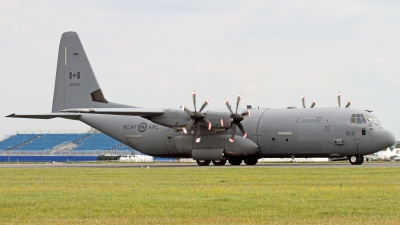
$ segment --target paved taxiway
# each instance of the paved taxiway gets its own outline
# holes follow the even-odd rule
[[[199,166],[194,163],[60,163],[50,164],[46,163],[42,164],[37,163],[35,164],[19,164],[9,163],[0,164],[0,169],[3,168],[250,168],[254,167],[277,168],[347,168],[345,167],[352,168],[387,167],[400,167],[400,163],[389,162],[385,163],[365,163],[361,165],[352,165],[348,163],[260,163],[254,166],[248,166],[244,164],[237,166],[233,166],[228,164],[224,166],[215,166],[211,164],[208,166]]]

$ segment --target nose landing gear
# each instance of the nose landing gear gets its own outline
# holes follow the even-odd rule
[[[348,156],[348,158],[349,162],[353,165],[361,165],[364,161],[364,159],[363,155],[354,155],[352,156]]]

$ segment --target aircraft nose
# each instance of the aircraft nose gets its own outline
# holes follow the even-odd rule
[[[395,144],[396,140],[395,136],[392,132],[388,131],[386,132],[388,132],[387,137],[387,142],[388,146],[391,146]]]
[[[380,130],[377,134],[375,139],[374,142],[376,149],[384,149],[393,145],[396,141],[396,139],[393,133],[387,130]]]

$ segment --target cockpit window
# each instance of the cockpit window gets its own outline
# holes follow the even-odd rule
[[[379,121],[380,120],[376,119],[376,117],[371,114],[370,115],[366,115],[366,119],[369,126],[370,127],[374,126],[373,125],[377,126],[381,126]]]
[[[360,124],[367,123],[367,121],[363,114],[352,114],[351,121],[352,124]]]
[[[379,121],[375,116],[371,115],[373,121],[376,126],[381,126]]]

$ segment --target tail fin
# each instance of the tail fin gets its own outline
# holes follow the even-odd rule
[[[66,32],[62,35],[60,43],[57,66],[55,85],[53,100],[52,112],[58,112],[63,109],[80,108],[122,108],[133,107],[116,103],[108,102],[105,98],[95,76],[80,40],[76,32]]]

